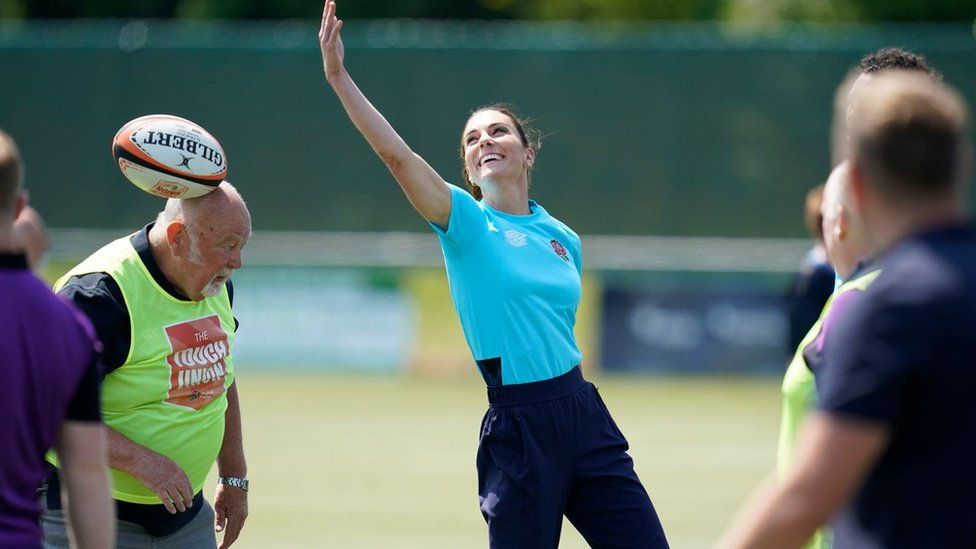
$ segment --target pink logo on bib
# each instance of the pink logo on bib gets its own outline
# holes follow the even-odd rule
[[[206,317],[165,327],[165,331],[170,341],[172,352],[167,358],[170,368],[169,382],[170,386],[166,400],[168,403],[196,410],[204,408],[225,390],[224,385],[226,370],[225,357],[229,356],[229,342],[217,315]]]

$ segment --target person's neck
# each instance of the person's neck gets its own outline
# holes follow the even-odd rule
[[[516,215],[527,215],[531,213],[528,203],[528,190],[526,180],[513,181],[485,182],[482,186],[483,200],[494,209],[505,213]]]
[[[836,261],[834,264],[834,270],[837,277],[842,281],[848,281],[856,266],[852,261]]]
[[[13,230],[12,225],[9,224],[0,229],[0,253],[20,253],[23,251],[21,246],[18,245],[13,235]]]
[[[861,265],[868,261],[870,256],[866,252],[860,251],[859,252],[852,254],[851,257],[836,261],[834,265],[836,275],[844,282],[848,281]]]
[[[902,241],[918,234],[943,228],[961,225],[969,221],[969,216],[962,201],[954,198],[949,198],[928,202],[917,203],[912,207],[890,207],[883,213],[874,239],[877,255],[892,249]]]

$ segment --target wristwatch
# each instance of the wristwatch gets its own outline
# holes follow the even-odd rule
[[[230,477],[218,477],[217,482],[220,484],[231,486],[238,488],[246,492],[248,491],[249,484],[248,480],[244,478]]]

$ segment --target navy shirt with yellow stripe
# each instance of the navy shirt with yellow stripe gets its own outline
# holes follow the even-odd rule
[[[883,272],[838,321],[834,334],[825,341],[823,366],[816,373],[822,411],[886,429],[890,438],[852,503],[837,516],[834,523],[834,548],[976,548],[976,399],[972,398],[976,377],[976,229],[962,225],[929,232],[904,241],[878,262]]]

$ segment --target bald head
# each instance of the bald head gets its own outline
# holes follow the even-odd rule
[[[194,226],[202,220],[218,216],[237,216],[247,219],[248,226],[250,226],[250,214],[243,199],[235,187],[225,180],[211,192],[200,197],[189,199],[168,199],[165,208],[157,217],[158,222],[164,224],[178,220]]]
[[[8,134],[0,130],[0,218],[12,221],[16,215],[15,209],[18,195],[21,191],[23,172],[20,154],[15,142]]]
[[[230,183],[222,182],[216,189],[201,197],[190,199],[170,199],[150,232],[150,242],[164,275],[188,297],[197,300],[218,295],[233,272],[243,265],[243,248],[251,234],[251,218],[243,199]]]

